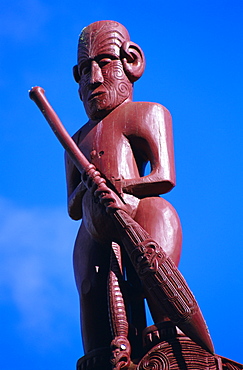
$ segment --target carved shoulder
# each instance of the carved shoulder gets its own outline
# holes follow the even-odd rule
[[[119,107],[116,112],[120,118],[119,121],[122,125],[122,130],[125,136],[134,135],[139,136],[156,135],[157,132],[164,128],[171,128],[171,121],[172,121],[170,113],[167,108],[158,103],[144,102],[129,102]]]
[[[145,102],[141,101],[143,102],[131,102],[127,103],[127,108],[132,109],[137,109],[137,108],[145,113],[150,114],[155,110],[153,109],[155,109],[162,112],[166,112],[170,114],[168,109],[159,103],[151,102]]]

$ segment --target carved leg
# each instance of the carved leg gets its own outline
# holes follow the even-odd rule
[[[131,358],[130,360],[131,351],[131,347],[129,342],[127,338],[128,336],[128,323],[126,313],[125,305],[122,293],[120,287],[120,283],[122,279],[122,272],[121,255],[120,246],[116,243],[112,242],[111,261],[111,265],[108,284],[109,309],[110,317],[110,322],[114,339],[112,340],[111,344],[112,356],[111,361],[114,369],[129,369],[131,364]]]
[[[138,208],[134,219],[150,236],[154,240],[158,243],[158,248],[166,253],[168,257],[170,257],[177,267],[178,265],[181,253],[182,236],[182,232],[179,218],[176,211],[171,204],[161,197],[151,197],[140,200]],[[166,320],[166,314],[157,300],[153,301],[148,295],[146,296],[148,304],[154,323],[158,323]]]
[[[75,241],[74,256],[74,264],[75,278],[80,298],[80,315],[84,350],[85,354],[97,349],[106,347],[109,348],[112,337],[109,321],[108,306],[107,285],[110,269],[110,259],[111,243],[103,244],[95,241],[87,231],[83,222]]]

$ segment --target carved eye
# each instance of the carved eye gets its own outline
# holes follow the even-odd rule
[[[109,58],[104,58],[99,61],[99,65],[101,68],[110,63],[111,61],[111,59]]]
[[[88,73],[89,73],[90,69],[90,67],[88,66],[84,66],[81,70],[81,74],[84,75]]]
[[[82,63],[79,68],[79,72],[80,76],[83,75],[84,75],[90,72],[91,64],[89,61],[85,61],[87,62]]]

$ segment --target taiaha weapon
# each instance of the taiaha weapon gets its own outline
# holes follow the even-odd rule
[[[118,209],[110,214],[119,232],[126,251],[144,287],[145,293],[162,308],[174,325],[178,326],[185,334],[202,347],[213,354],[214,352],[213,344],[201,311],[196,301],[183,276],[171,259],[166,254],[141,226],[136,222],[123,210]],[[59,118],[49,103],[44,94],[44,90],[40,87],[35,86],[29,92],[30,97],[37,105],[41,111],[60,142],[66,150],[77,168],[82,173],[86,173],[98,187],[107,182],[97,170],[94,165],[90,163],[80,150],[68,133],[62,124]]]

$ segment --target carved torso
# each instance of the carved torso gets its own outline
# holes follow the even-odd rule
[[[88,132],[86,132],[86,128],[78,134],[78,145],[89,161],[94,164],[99,171],[108,179],[112,181],[112,179],[130,178],[139,177],[138,169],[133,155],[131,146],[128,139],[124,134],[122,129],[120,120],[114,120],[111,114],[94,126],[91,124]]]
[[[75,134],[73,138],[88,160],[94,164],[101,173],[119,189],[125,193],[129,193],[139,197],[162,194],[172,189],[175,183],[173,144],[171,121],[171,116],[167,109],[158,104],[141,102],[128,102],[118,107],[98,123],[90,121],[85,125]],[[67,175],[67,181],[70,195],[80,180],[80,175],[74,165],[69,171]],[[148,176],[143,176],[144,167],[148,161],[151,165],[151,172]]]

